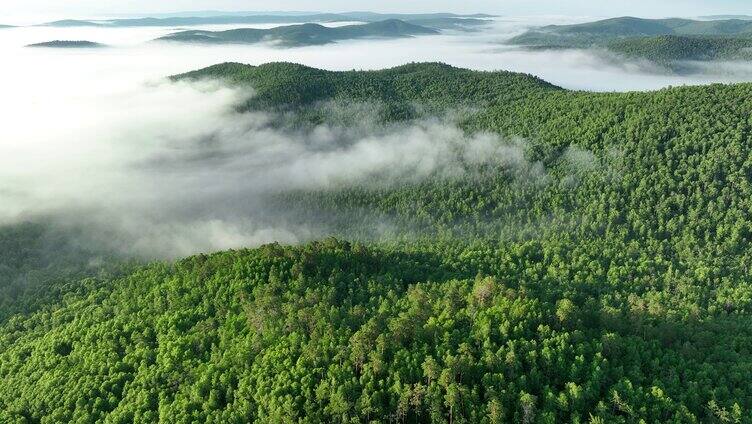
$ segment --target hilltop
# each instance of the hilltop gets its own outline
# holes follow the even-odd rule
[[[280,46],[291,47],[328,44],[338,41],[362,38],[400,38],[418,35],[427,35],[438,34],[437,30],[392,19],[366,24],[350,25],[338,27],[327,27],[317,24],[308,24],[284,26],[267,29],[236,29],[224,31],[182,31],[159,38],[158,40],[215,44],[236,43],[250,44],[264,42],[271,42]]]
[[[224,63],[173,77],[177,80],[223,79],[233,84],[241,84],[253,87],[256,94],[248,103],[248,107],[266,108],[299,107],[333,99],[345,98],[360,101],[370,100],[403,105],[413,103],[455,105],[468,102],[481,104],[498,99],[511,101],[536,93],[563,90],[532,75],[509,72],[480,72],[454,67],[440,63],[415,63],[378,71],[346,71],[342,72],[326,71],[292,63],[273,63],[256,66],[234,63]]]
[[[53,41],[44,42],[27,45],[26,47],[41,48],[98,48],[105,47],[105,45],[98,43],[90,41],[80,40],[55,40]]]

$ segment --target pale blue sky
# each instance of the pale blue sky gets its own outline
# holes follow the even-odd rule
[[[5,17],[56,16],[86,16],[107,14],[168,12],[194,10],[288,10],[343,11],[362,10],[400,12],[444,11],[463,12],[485,12],[510,15],[531,14],[555,14],[601,16],[632,15],[651,17],[656,16],[694,16],[708,14],[752,14],[752,0],[534,0],[338,0],[282,0],[275,2],[264,0],[64,0],[3,0],[1,20]]]

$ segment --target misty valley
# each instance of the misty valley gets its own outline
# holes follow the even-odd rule
[[[752,423],[752,18],[724,14],[662,19],[622,17],[513,16],[502,13],[214,12],[62,17],[23,23],[0,30],[0,48],[13,58],[0,82],[4,120],[0,130],[0,423],[36,423]]]

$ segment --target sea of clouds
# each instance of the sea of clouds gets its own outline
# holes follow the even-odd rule
[[[227,61],[260,64],[273,61],[290,61],[330,70],[377,69],[413,62],[436,61],[479,70],[506,70],[530,73],[565,88],[602,91],[647,90],[672,85],[743,81],[752,78],[752,67],[736,64],[708,67],[707,72],[688,76],[666,75],[642,64],[617,63],[587,51],[528,52],[502,43],[534,24],[582,22],[588,18],[537,17],[533,18],[500,18],[483,30],[392,40],[358,40],[322,46],[282,49],[267,45],[237,45],[205,46],[151,41],[178,28],[75,28],[25,27],[0,30],[0,50],[5,58],[0,86],[3,124],[0,128],[0,225],[51,217],[86,228],[108,240],[114,249],[147,257],[179,257],[198,252],[257,245],[274,241],[292,243],[321,236],[317,229],[306,225],[283,225],[263,201],[272,192],[333,187],[375,175],[416,179],[463,171],[455,164],[489,161],[511,167],[526,163],[521,142],[490,134],[465,135],[451,118],[428,117],[411,123],[380,126],[368,118],[371,105],[361,105],[359,124],[350,128],[322,125],[302,131],[283,130],[271,124],[276,117],[266,113],[239,113],[235,106],[254,94],[251,89],[228,88],[216,82],[170,82],[164,77]],[[101,49],[30,49],[24,45],[58,39],[95,41],[109,46]],[[201,29],[227,29],[232,27],[208,26]]]

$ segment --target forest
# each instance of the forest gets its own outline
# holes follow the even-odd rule
[[[129,262],[69,240],[68,233],[33,223],[0,228],[0,289],[18,300],[0,306],[0,421],[12,423],[95,422],[244,423],[248,422],[425,423],[752,423],[752,84],[675,87],[652,92],[596,93],[566,90],[524,73],[470,71],[439,63],[417,63],[376,71],[327,71],[290,63],[272,63],[259,66],[227,63],[173,77],[175,81],[219,80],[231,86],[252,87],[254,93],[239,108],[276,114],[281,120],[269,123],[303,130],[321,125],[347,125],[348,117],[331,113],[333,104],[374,106],[382,125],[401,125],[454,113],[463,132],[498,134],[517,142],[513,161],[459,161],[457,171],[419,180],[384,180],[282,193],[268,200],[298,211],[291,220],[320,221],[330,236],[293,246],[274,244],[145,264]],[[387,224],[391,231],[372,231]]]
[[[657,36],[622,40],[613,42],[607,46],[610,51],[632,58],[645,59],[669,66],[678,61],[707,61],[730,60],[750,60],[752,56],[752,38],[705,37],[701,36],[692,37],[684,36]]]
[[[689,36],[732,36],[747,37],[752,36],[752,21],[739,19],[696,20],[679,18],[657,19],[650,19],[631,17],[620,17],[579,24],[565,25],[551,25],[531,29],[510,40],[510,44],[532,46],[567,47],[584,47],[620,39],[666,35]]]

